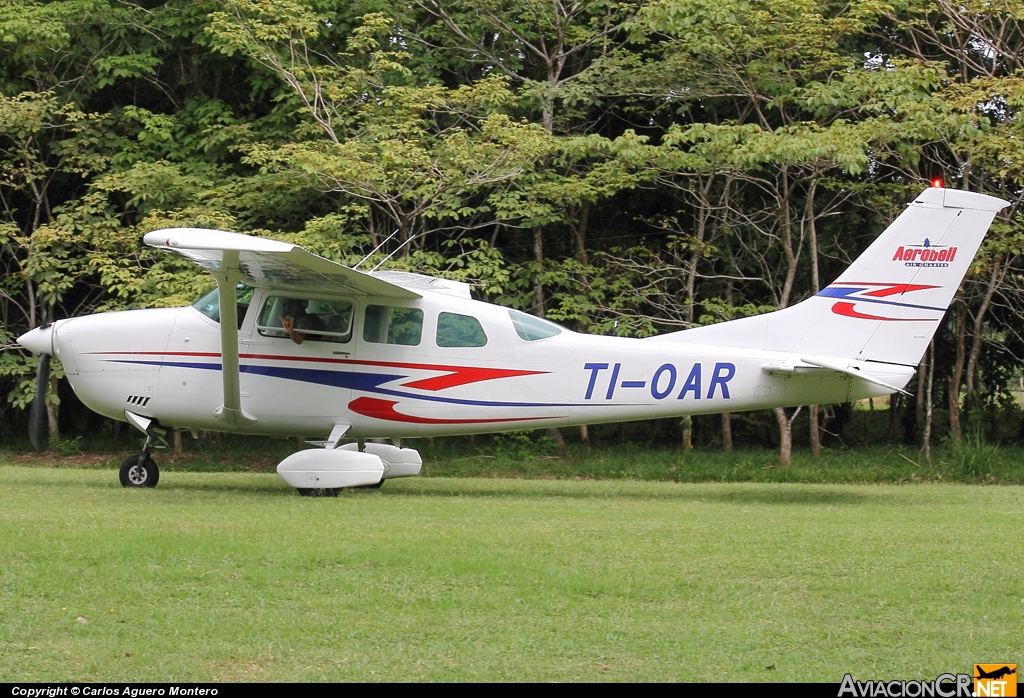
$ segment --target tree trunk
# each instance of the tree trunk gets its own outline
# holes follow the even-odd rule
[[[808,222],[809,234],[812,287],[812,293],[817,294],[820,290],[820,280],[818,258],[818,246],[816,230],[816,217],[814,211],[814,202],[816,190],[817,180],[812,180],[807,194],[805,212],[805,218]],[[812,457],[820,457],[821,447],[821,434],[819,420],[819,405],[809,405],[810,450]]]
[[[182,430],[176,429],[173,432],[173,448],[175,456],[181,456],[183,453],[183,447],[181,431]]]
[[[925,415],[925,388],[927,364],[926,359],[927,353],[919,365],[917,371],[917,387],[915,399],[915,415],[917,430],[917,437],[919,441],[923,438]]]
[[[730,413],[722,413],[721,417],[722,439],[723,451],[732,451],[733,447],[731,427],[731,417]]]
[[[786,259],[786,275],[780,299],[780,309],[787,308],[791,296],[797,269],[797,260],[793,245],[790,201],[794,187],[791,187],[787,169],[784,164],[781,169],[781,186],[778,192],[779,216],[779,236]],[[792,456],[792,423],[799,411],[799,407],[791,417],[787,417],[784,408],[775,408],[774,411],[780,432],[780,467],[790,467]]]
[[[541,278],[544,260],[543,247],[543,235],[541,226],[534,226],[533,231],[533,236],[534,260],[537,264],[538,268],[534,278],[534,314],[539,317],[545,317],[544,293]]]
[[[585,266],[589,264],[589,260],[585,242],[591,206],[588,202],[580,209],[576,225],[570,227],[574,236],[576,248],[575,256],[578,262]]]
[[[57,377],[51,374],[49,381],[49,394],[54,397],[54,402],[47,401],[46,406],[46,410],[48,422],[48,428],[49,438],[51,442],[56,442],[60,440],[59,423],[59,404],[56,400],[59,382]]]
[[[591,439],[590,441],[588,426],[584,424],[585,425],[580,425],[580,430],[581,440],[585,448],[585,450],[590,451],[591,449]]]
[[[566,445],[563,437],[558,428],[552,427],[548,429],[548,435],[552,438],[555,444],[556,455],[564,455],[566,451]]]
[[[692,451],[692,415],[684,415],[681,420],[682,433],[681,446],[684,451]]]
[[[778,423],[780,435],[780,443],[779,452],[780,456],[779,463],[780,467],[787,468],[792,465],[792,423],[787,417],[783,408],[774,408],[774,413]]]
[[[49,379],[48,393],[48,397],[52,396],[52,402],[49,398],[44,403],[47,416],[49,441],[54,444],[60,440],[59,421],[59,399],[58,395],[59,381],[55,374],[51,372]],[[51,304],[43,308],[42,318],[45,323],[52,324],[55,316],[54,306]],[[38,227],[38,220],[35,225]]]
[[[931,466],[931,457],[930,444],[933,412],[932,393],[934,374],[934,337],[929,346],[928,357],[928,371],[926,392],[925,425],[923,440],[923,448],[926,462]]]
[[[889,396],[889,425],[887,435],[888,439],[896,439],[899,425],[899,411],[901,406],[902,398],[901,393],[894,393]]]
[[[819,420],[819,405],[809,405],[809,425],[810,447],[811,455],[815,457],[820,456],[821,448],[821,436]]]
[[[702,246],[706,235],[708,220],[711,214],[708,199],[715,177],[710,177],[702,188],[698,211],[698,219],[696,223],[695,236],[696,240],[687,264],[686,277],[686,301],[687,305],[684,312],[687,323],[693,325],[697,269],[702,257],[703,250]]]
[[[1005,273],[1006,268],[997,261],[994,266],[983,301],[974,319],[972,343],[966,369],[966,395],[968,407],[974,405],[976,392],[975,381],[976,369],[981,347],[983,330],[983,322],[995,290]]]
[[[961,381],[965,359],[966,305],[958,302],[956,316],[956,357],[952,373],[949,378],[948,393],[950,429],[950,438],[953,445],[958,447],[962,442],[962,430],[960,416],[959,397]]]
[[[779,224],[779,237],[786,260],[786,275],[780,299],[780,309],[786,308],[791,296],[797,270],[797,259],[793,244],[791,211],[790,210],[790,198],[792,194],[792,188],[789,184],[788,172],[785,166],[782,166],[782,184],[778,198],[780,223]]]

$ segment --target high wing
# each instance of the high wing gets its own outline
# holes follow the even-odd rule
[[[421,298],[420,294],[313,254],[296,245],[224,231],[193,228],[171,228],[151,232],[144,236],[145,244],[186,257],[208,271],[217,281],[219,293],[223,403],[214,413],[217,418],[232,426],[256,422],[257,418],[242,410],[240,391],[236,284],[241,281],[256,286],[292,292],[335,290],[341,292],[406,299]]]
[[[366,273],[357,271],[316,255],[296,245],[224,231],[193,228],[170,228],[150,232],[143,237],[146,244],[184,257],[215,274],[224,267],[226,256],[234,258],[237,254],[238,279],[249,285],[297,292],[333,290],[348,293],[408,299],[420,298],[420,294]]]

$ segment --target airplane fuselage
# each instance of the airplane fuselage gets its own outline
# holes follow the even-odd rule
[[[214,414],[223,403],[219,322],[193,307],[115,312],[60,321],[54,328],[54,350],[78,396],[89,409],[122,421],[126,411],[159,421],[162,426],[273,435],[326,436],[339,424],[348,425],[348,438],[403,437],[476,433],[750,410],[815,403],[842,402],[887,394],[894,391],[832,371],[799,365],[801,356],[777,352],[581,334],[548,324],[518,325],[509,309],[455,295],[425,291],[415,300],[304,293],[299,300],[318,308],[346,309],[348,325],[329,337],[307,330],[301,345],[279,328],[279,309],[293,294],[255,288],[238,333],[241,406],[256,422],[228,426]],[[877,364],[872,374],[899,388],[908,382],[914,369],[896,364]]]

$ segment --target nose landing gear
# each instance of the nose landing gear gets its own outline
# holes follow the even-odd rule
[[[164,430],[158,428],[154,420],[126,411],[125,416],[130,423],[146,435],[146,440],[140,453],[126,458],[121,464],[119,471],[119,477],[120,483],[123,487],[148,488],[156,487],[159,480],[159,470],[155,462],[150,456],[150,450],[158,433],[162,435]]]
[[[120,483],[124,487],[156,487],[159,480],[159,469],[151,457],[145,451],[141,454],[130,456],[123,461],[120,467],[119,474]]]

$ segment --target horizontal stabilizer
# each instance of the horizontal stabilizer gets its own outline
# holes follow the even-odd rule
[[[858,366],[854,365],[844,365],[833,362],[828,362],[817,359],[802,357],[801,360],[806,363],[849,375],[890,390],[894,392],[898,392],[909,396],[911,394],[901,388],[897,387],[868,374]]]

